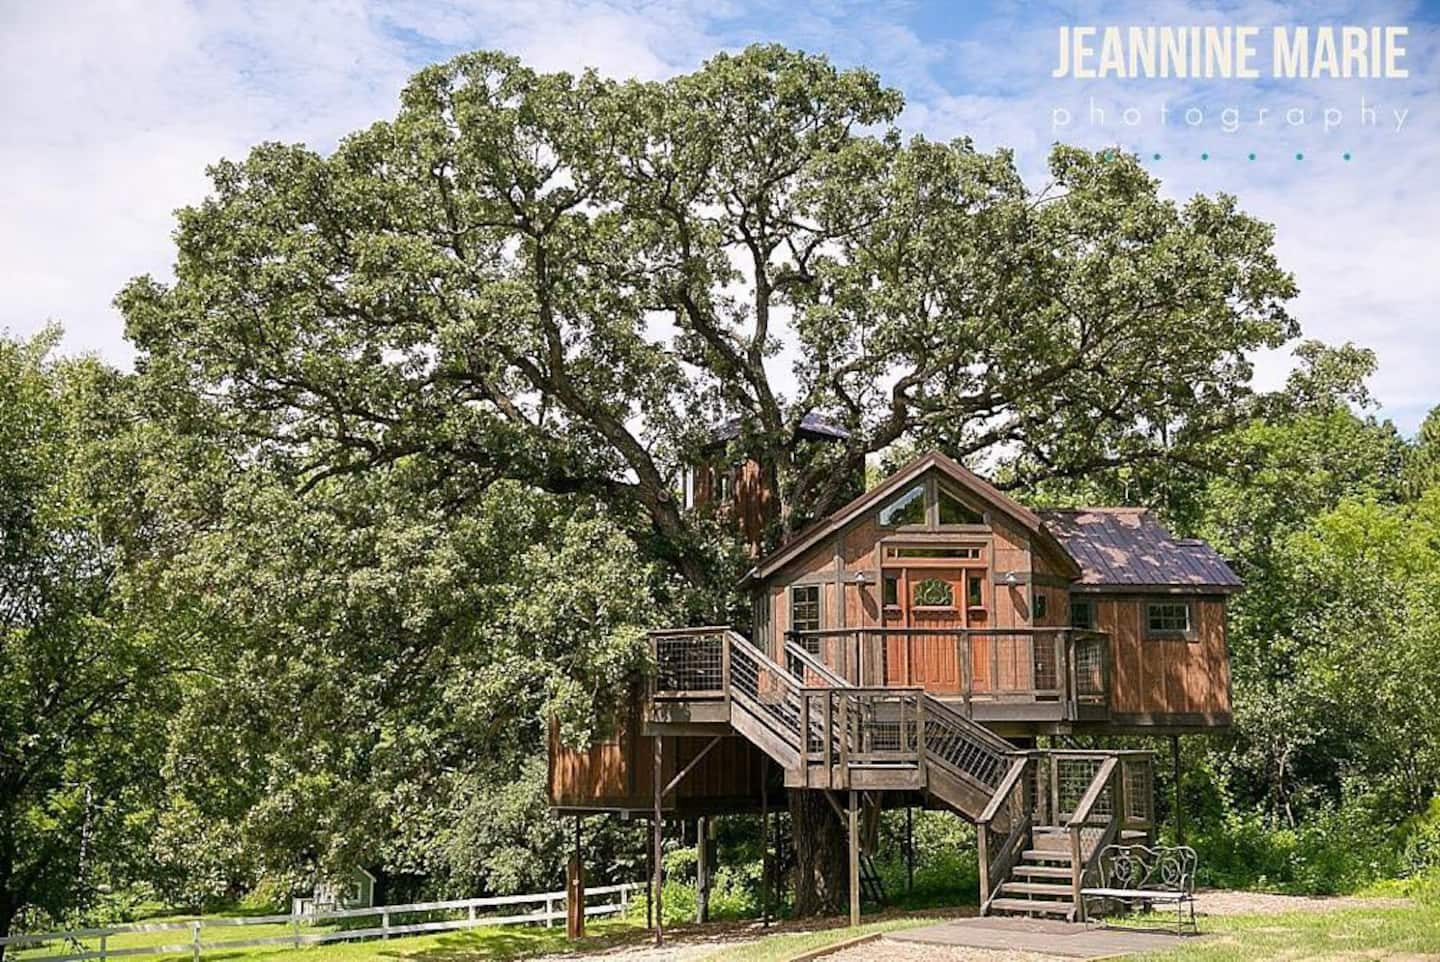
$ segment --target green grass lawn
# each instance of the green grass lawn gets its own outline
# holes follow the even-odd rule
[[[1403,958],[1440,953],[1440,906],[1419,904],[1404,908],[1366,908],[1254,916],[1200,918],[1201,932],[1209,936],[1173,951],[1129,957],[1130,962],[1247,962],[1265,960]]]
[[[1255,916],[1201,918],[1201,930],[1208,938],[1192,941],[1176,950],[1130,957],[1130,962],[1258,962],[1262,960],[1367,959],[1440,954],[1440,905],[1431,903],[1402,908],[1364,908]],[[585,954],[629,944],[642,945],[652,936],[634,919],[591,920],[585,940],[568,943],[563,926],[505,926],[378,940],[330,943],[302,948],[266,947],[204,951],[204,960],[232,959],[247,962],[424,962],[502,962],[552,954]],[[719,943],[705,962],[764,962],[787,959],[804,951],[874,932],[886,932],[935,923],[942,918],[934,914],[901,913],[871,920],[854,929],[838,925],[812,932],[779,931],[758,941],[728,946]],[[715,923],[702,929],[688,925],[670,934],[690,942],[699,930],[708,938],[746,939],[754,932],[749,928]],[[162,941],[131,941],[135,945],[180,941],[184,933],[135,933],[126,939],[158,938]],[[232,929],[235,938],[259,936],[286,927],[265,925]],[[125,961],[174,960],[175,956],[144,955],[127,957]],[[12,956],[21,959],[37,953],[29,952]],[[211,930],[211,940],[222,938]],[[118,947],[122,936],[111,939]]]
[[[545,954],[599,949],[624,941],[642,941],[647,935],[643,925],[629,920],[589,920],[586,939],[573,943],[566,941],[563,920],[550,929],[540,925],[506,925],[402,937],[331,942],[294,949],[283,945],[203,950],[202,961],[235,960],[250,962],[355,962],[362,960],[404,959],[428,962],[462,962],[482,959],[507,960]],[[284,923],[202,928],[202,942],[231,941],[290,934],[291,928]],[[131,932],[109,936],[108,946],[112,949],[185,943],[191,938],[185,931]],[[98,948],[98,938],[85,938],[76,947],[53,943],[47,947],[11,951],[6,959],[24,960]],[[140,954],[123,957],[123,962],[167,962],[191,956],[188,947],[182,955]],[[304,926],[304,934],[339,931],[332,926]],[[173,921],[168,918],[153,918],[146,922]]]

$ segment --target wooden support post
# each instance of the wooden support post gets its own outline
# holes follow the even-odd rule
[[[652,850],[653,866],[652,885],[655,910],[654,926],[656,947],[663,944],[663,855],[662,848],[663,826],[662,812],[663,780],[663,738],[657,735],[654,739],[654,805],[652,817]]]
[[[567,939],[576,940],[584,937],[585,911],[585,898],[583,864],[581,856],[581,816],[575,816],[575,847],[574,852],[567,866],[566,889],[566,909]]]
[[[848,794],[849,885],[850,923],[851,927],[860,925],[861,906],[858,792],[851,790]]]
[[[905,854],[907,874],[907,892],[913,890],[914,876],[914,850],[913,827],[913,810],[912,806],[907,806],[905,824],[906,830]]]
[[[700,816],[696,822],[696,834],[697,856],[696,869],[697,889],[696,922],[702,924],[708,922],[709,910],[709,900],[711,884],[709,857],[709,835],[710,823],[706,817]]]
[[[653,877],[654,873],[652,853],[649,845],[645,846],[647,871],[645,886],[646,914],[646,929],[653,927]]]
[[[772,868],[769,833],[770,818],[768,785],[769,781],[769,757],[762,759],[761,793],[762,890],[761,896],[762,920],[762,928],[768,928],[770,921],[771,878]]]
[[[1184,823],[1182,804],[1181,763],[1180,743],[1178,735],[1171,735],[1172,768],[1174,785],[1174,810],[1176,830],[1176,840],[1177,844],[1183,845],[1185,840]]]
[[[989,827],[988,823],[977,823],[975,827],[977,846],[978,874],[980,905],[980,914],[985,916],[991,896],[990,889],[989,858],[988,843]]]

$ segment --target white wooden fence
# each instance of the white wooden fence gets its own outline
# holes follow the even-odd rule
[[[294,948],[326,942],[465,929],[488,926],[541,923],[548,927],[566,918],[564,890],[534,894],[379,906],[297,914],[224,918],[202,918],[172,922],[140,923],[1,937],[6,957],[17,957],[24,962],[79,962],[136,956],[187,955],[197,962],[205,951],[267,946],[288,946]],[[585,892],[585,917],[624,913],[632,892],[646,888],[642,882],[588,888]],[[110,946],[112,936],[171,931],[188,933],[189,939],[167,944]],[[249,938],[216,939],[204,937],[206,930],[239,928],[260,925],[287,925],[286,934]],[[376,917],[379,926],[337,929],[321,932],[305,931],[327,921],[365,918]],[[453,913],[456,917],[392,923],[395,917],[423,913]],[[65,951],[51,954],[34,954],[35,947],[46,947],[59,942]],[[520,906],[535,906],[530,911],[516,911]]]

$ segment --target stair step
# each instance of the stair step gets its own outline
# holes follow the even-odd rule
[[[1068,851],[1033,849],[1023,850],[1022,857],[1028,861],[1056,861],[1068,863],[1072,862],[1072,853]]]
[[[1063,898],[1068,901],[1072,899],[1073,893],[1071,885],[1051,884],[1031,882],[1007,882],[1002,884],[999,891],[1003,896],[1013,893],[1035,895],[1040,895]]]
[[[1072,868],[1056,866],[1018,864],[1012,870],[1014,874],[1035,877],[1057,878],[1070,879],[1072,875]]]
[[[1063,903],[1054,901],[1004,898],[997,898],[992,900],[989,906],[991,910],[1021,913],[1036,913],[1048,915],[1059,915],[1068,916],[1071,912],[1073,907],[1071,903]]]

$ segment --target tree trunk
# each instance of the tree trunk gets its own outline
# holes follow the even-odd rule
[[[793,843],[795,847],[795,912],[796,916],[837,915],[845,912],[848,904],[848,873],[845,829],[834,810],[820,790],[790,790],[789,797]]]

